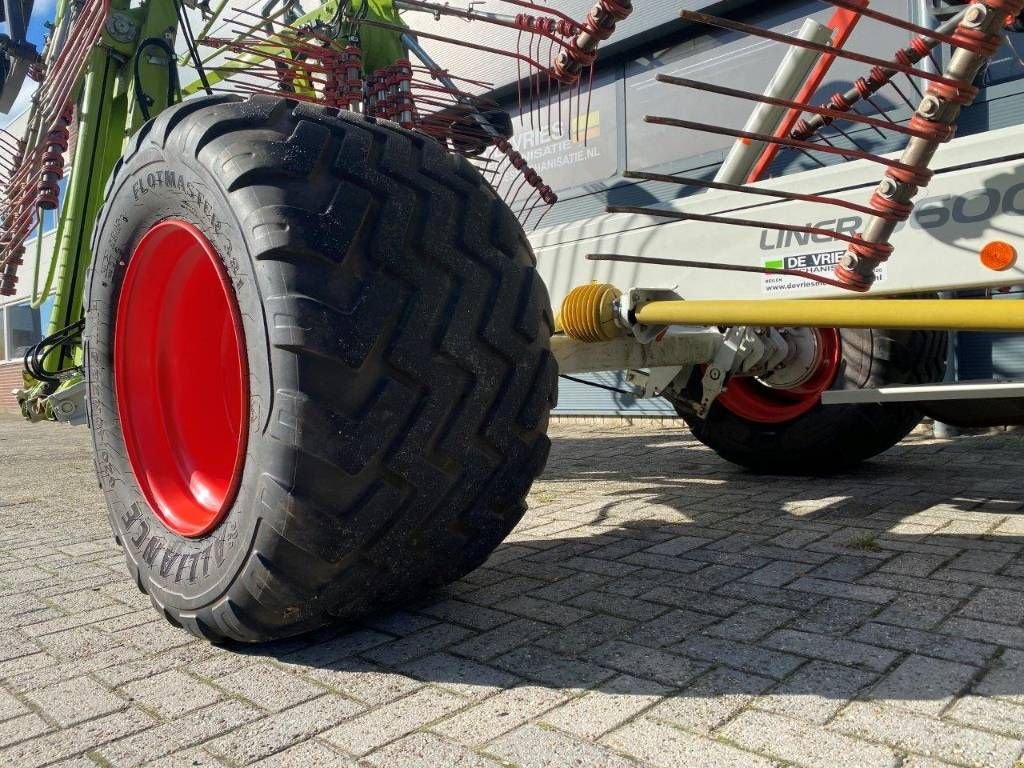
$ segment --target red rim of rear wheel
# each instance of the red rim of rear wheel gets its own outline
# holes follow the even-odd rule
[[[198,228],[177,219],[156,223],[140,240],[129,261],[118,301],[114,335],[114,377],[117,408],[130,465],[141,491],[155,513],[171,531],[187,537],[201,537],[215,529],[232,505],[240,485],[248,434],[248,373],[243,330],[236,297],[219,255]]]
[[[765,424],[778,424],[792,420],[807,413],[820,403],[822,393],[830,388],[835,381],[841,361],[841,339],[838,329],[817,329],[820,346],[818,363],[810,378],[798,387],[787,389],[771,388],[753,377],[736,377],[731,379],[726,390],[716,400],[734,414],[748,421]]]

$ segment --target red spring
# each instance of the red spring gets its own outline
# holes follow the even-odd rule
[[[3,264],[3,270],[0,274],[0,295],[7,296],[13,296],[16,292],[16,286],[18,281],[17,272],[18,268],[23,264],[23,258],[25,251],[24,246],[19,246],[8,251],[8,249],[12,243],[0,241],[0,251],[7,252],[7,257]]]
[[[911,42],[911,49],[916,59],[912,61],[915,64],[931,54],[932,48],[928,41],[921,37],[914,37]]]
[[[947,102],[958,104],[965,106],[972,104],[979,92],[979,87],[966,83],[961,83],[955,86],[937,82],[932,82],[927,89],[927,93]]]
[[[1002,30],[993,34],[987,33],[981,29],[968,27],[961,23],[953,35],[956,45],[977,55],[989,58],[995,54],[1003,43],[1003,37]],[[971,4],[985,7],[1011,23],[1024,9],[1024,0],[971,0]]]
[[[994,55],[1002,45],[1003,38],[1001,34],[987,34],[980,30],[972,29],[960,25],[952,36],[956,41],[957,46],[976,54],[988,58]]]
[[[864,293],[869,291],[874,281],[873,275],[871,278],[866,278],[858,272],[848,269],[840,264],[835,270],[834,273],[837,279],[843,283],[846,288],[853,291]]]
[[[414,125],[414,102],[410,91],[412,79],[412,63],[404,59],[398,61],[390,68],[392,72],[389,78],[389,84],[393,91],[393,101],[395,113],[394,119],[403,127],[411,129]]]
[[[345,49],[342,59],[345,74],[344,79],[344,93],[348,108],[352,108],[363,100],[362,57],[361,49],[353,44],[349,44]]]
[[[71,107],[66,107],[62,112],[54,128],[48,133],[41,161],[41,170],[36,202],[39,207],[46,210],[55,210],[59,204],[59,182],[64,176],[64,154],[68,148],[70,132],[68,127],[73,116]]]
[[[874,243],[866,241],[858,234],[853,242],[848,245],[848,253],[854,257],[856,261],[867,265],[871,271],[866,275],[855,269],[851,269],[841,264],[835,268],[834,273],[837,279],[848,289],[859,292],[868,292],[874,281],[874,266],[887,261],[895,249],[891,243]],[[883,197],[876,192],[871,201],[872,207],[879,207],[879,216],[886,217],[901,216],[905,213],[908,219],[913,206],[909,205],[907,210],[900,204]]]
[[[876,191],[870,200],[869,205],[877,212],[879,216],[892,221],[906,221],[910,216],[914,208],[913,203],[901,203],[895,200],[883,196],[880,192]]]
[[[523,175],[527,184],[535,189],[543,201],[549,205],[553,205],[558,200],[557,196],[548,185],[544,184],[543,180],[537,172],[529,166],[521,154],[515,150],[506,138],[495,139],[495,146],[506,156],[513,167]]]
[[[950,141],[955,135],[956,131],[956,123],[946,123],[929,119],[915,113],[911,119],[909,125],[911,129],[918,131],[923,134],[927,140],[942,143]]]
[[[539,17],[528,14],[522,13],[515,16],[515,26],[524,31],[551,36],[571,37],[577,34],[581,28],[571,20],[549,17]]]
[[[587,32],[591,37],[601,41],[607,40],[614,33],[617,23],[625,19],[632,13],[633,9],[631,3],[618,0],[599,0],[588,13],[583,25],[583,31]]]
[[[580,31],[572,40],[554,62],[550,75],[563,84],[574,85],[579,79],[582,71],[592,65],[596,59],[598,43],[607,39],[614,33],[617,23],[628,17],[634,9],[628,0],[599,0],[589,11]]]

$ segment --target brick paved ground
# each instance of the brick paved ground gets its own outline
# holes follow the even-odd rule
[[[1024,733],[1024,434],[936,442],[919,436],[857,473],[826,480],[757,478],[724,464],[681,431],[558,426],[550,467],[532,494],[532,511],[486,566],[445,592],[402,611],[269,648],[212,648],[165,624],[127,581],[120,553],[111,540],[92,473],[85,430],[0,420],[0,766],[368,766],[774,766],[1021,766]]]

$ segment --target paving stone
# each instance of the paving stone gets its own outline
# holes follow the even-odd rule
[[[896,592],[919,593],[947,597],[968,598],[974,591],[973,585],[939,581],[929,578],[921,578],[894,573],[887,573],[876,571],[862,578],[859,583],[865,585],[891,590],[894,597]]]
[[[943,714],[946,719],[974,728],[1001,733],[1019,739],[1024,738],[1024,706],[974,695],[969,695],[958,700]]]
[[[933,758],[916,755],[908,755],[904,757],[901,768],[950,768],[954,764]]]
[[[619,575],[620,577],[631,573],[635,573],[636,569],[643,568],[657,569],[687,575],[706,567],[706,563],[698,560],[672,556],[655,554],[648,552],[638,552],[625,557],[619,562],[634,566],[634,570]]]
[[[252,764],[253,768],[302,768],[307,766],[319,768],[357,768],[357,763],[349,758],[340,754],[324,744],[314,741],[306,741],[267,757]]]
[[[636,768],[636,763],[589,742],[576,739],[566,734],[531,724],[523,726],[499,738],[487,745],[486,752],[496,756],[506,763],[522,768],[561,768],[568,765],[591,766],[595,768]]]
[[[425,688],[405,698],[392,702],[353,718],[322,734],[322,739],[353,755],[363,755],[389,742],[423,727],[467,705],[467,700],[437,689]]]
[[[883,671],[899,657],[894,651],[854,641],[791,630],[779,630],[761,642],[767,647],[839,663],[860,666],[873,671]]]
[[[639,624],[625,636],[630,642],[654,648],[663,648],[681,641],[696,634],[702,629],[718,621],[718,616],[687,610],[672,610],[659,618]]]
[[[444,623],[432,626],[406,636],[391,643],[376,646],[366,651],[362,652],[362,656],[385,666],[393,667],[416,658],[424,656],[463,640],[472,634],[472,630],[452,624]]]
[[[248,704],[238,701],[224,701],[147,729],[137,728],[130,731],[133,735],[118,739],[98,749],[99,756],[113,766],[131,768],[199,744],[246,723],[260,718],[264,713]]]
[[[830,725],[833,730],[890,745],[899,749],[936,757],[958,764],[981,768],[1013,768],[1022,746],[1019,741],[915,714],[879,703],[853,702]]]
[[[707,664],[682,655],[662,651],[622,641],[611,641],[592,650],[587,657],[603,668],[608,668],[642,678],[654,680],[667,685],[676,687],[684,685],[708,668]]]
[[[190,676],[179,670],[169,670],[144,679],[131,682],[120,689],[121,695],[164,718],[172,718],[214,703],[222,698],[222,694],[213,687]]]
[[[1024,593],[1010,590],[985,588],[978,591],[958,613],[963,616],[1001,624],[1018,625],[1024,623]]]
[[[800,549],[824,537],[826,534],[821,531],[797,529],[790,529],[770,539],[770,543],[778,547],[793,548]]]
[[[307,739],[363,711],[363,705],[337,695],[326,695],[247,724],[206,744],[205,749],[223,758],[230,763],[246,765],[280,751],[302,740]]]
[[[590,615],[590,611],[577,609],[569,605],[543,600],[527,595],[519,595],[496,605],[500,610],[523,617],[560,626],[566,626],[578,621]]]
[[[0,688],[0,721],[8,719],[28,712],[28,708],[12,695]]]
[[[946,707],[971,681],[979,671],[976,667],[949,661],[911,654],[869,691],[869,698],[885,702],[896,707],[914,710],[922,714],[938,716]]]
[[[146,735],[153,733],[154,720],[140,710],[124,709],[95,719],[82,722],[63,730],[49,733],[0,750],[0,765],[22,768],[34,768],[78,755],[119,738],[142,731]]]
[[[1010,649],[1005,651],[989,665],[988,669],[974,688],[975,693],[989,697],[997,697],[1009,700],[1020,705],[1024,706],[1024,651]]]
[[[700,636],[671,647],[671,651],[693,658],[724,665],[737,669],[778,679],[785,677],[802,664],[805,660],[794,655],[764,648],[757,645],[752,645],[724,639]]]
[[[590,687],[613,676],[614,672],[607,668],[581,660],[563,656],[539,647],[528,647],[515,650],[494,660],[494,664],[521,677],[561,688]]]
[[[746,601],[705,593],[673,587],[657,587],[640,596],[645,600],[664,604],[693,611],[697,613],[723,617],[727,617],[737,610],[747,605]]]
[[[717,741],[682,731],[670,725],[648,718],[641,718],[625,725],[602,738],[601,742],[646,764],[663,768],[679,768],[683,766],[699,766],[703,768],[774,768],[779,765],[774,761]]]
[[[826,596],[858,600],[871,603],[884,604],[895,598],[896,594],[893,590],[860,584],[855,584],[832,580],[804,577],[787,584],[786,588],[795,591],[819,593]]]
[[[563,579],[536,589],[528,593],[533,597],[554,602],[561,602],[599,587],[609,582],[609,577],[602,576],[583,571],[579,571]]]
[[[439,653],[410,662],[402,666],[399,671],[403,674],[444,689],[468,699],[481,700],[503,689],[511,687],[521,682],[521,678],[506,671],[464,658],[445,653]]]
[[[882,564],[878,570],[882,572],[889,572],[901,575],[922,578],[926,577],[935,571],[949,560],[948,556],[908,552],[900,554]]]
[[[593,740],[658,702],[671,689],[659,683],[626,675],[620,675],[552,710],[542,716],[543,721],[560,730]]]
[[[224,768],[228,765],[218,758],[198,747],[194,747],[170,755],[166,755],[144,764],[144,768]],[[95,768],[98,764],[86,758],[87,762],[80,768]]]
[[[486,632],[479,634],[451,647],[450,652],[480,660],[488,660],[529,642],[548,633],[552,627],[541,622],[527,619],[518,619]]]
[[[878,568],[880,564],[877,558],[860,557],[848,555],[844,555],[833,558],[808,573],[808,578],[835,580],[846,582],[853,582]]]
[[[372,706],[376,706],[393,701],[423,687],[423,683],[401,672],[387,670],[369,661],[358,658],[348,658],[339,660],[324,668],[303,670],[303,676],[312,679],[333,690]]]
[[[617,617],[600,614],[594,615],[559,630],[554,631],[537,639],[534,644],[565,656],[577,656],[609,640],[623,635],[636,627],[635,622]]]
[[[468,746],[480,746],[557,706],[569,698],[569,693],[536,686],[519,686],[504,691],[458,714],[432,726],[431,731]]]
[[[597,558],[578,556],[570,559],[564,564],[568,567],[603,576],[612,577],[619,577],[627,575],[637,570],[637,566],[627,562],[612,562]],[[630,561],[635,555],[625,559]]]
[[[453,599],[443,601],[421,608],[421,612],[438,619],[462,625],[478,630],[488,630],[510,621],[515,617],[500,611]]]
[[[666,612],[666,606],[599,590],[586,592],[567,601],[570,605],[593,612],[618,616],[623,618],[642,621],[649,620]]]
[[[1024,498],[1018,472],[1024,434],[937,440],[915,433],[887,457],[847,474],[825,479],[754,476],[723,462],[676,423],[657,429],[554,424],[551,460],[531,495],[531,510],[481,569],[403,608],[287,641],[257,646],[213,647],[161,621],[123,573],[123,555],[110,539],[103,498],[92,479],[88,431],[39,423],[27,429],[0,416],[0,465],[15,467],[0,482],[0,766],[207,768],[339,766],[452,766],[636,764],[677,768],[769,765],[890,765],[894,753],[906,768],[1014,765],[1024,744]],[[31,464],[36,436],[44,435],[67,468],[57,501],[51,479]],[[32,698],[72,683],[89,690],[50,699],[84,721],[64,726]],[[854,548],[870,536],[879,551]],[[623,468],[626,454],[642,472]]]
[[[323,693],[323,688],[268,663],[245,666],[239,670],[216,680],[218,686],[243,697],[263,708],[272,711],[279,711],[298,703],[315,697]]]
[[[23,741],[51,730],[51,726],[37,714],[31,713],[15,717],[0,723],[0,748]]]
[[[891,749],[868,743],[829,731],[815,724],[798,722],[772,713],[749,711],[741,714],[719,731],[719,736],[744,748],[782,760],[811,768],[834,768],[839,761],[846,768],[895,768],[900,765],[900,759]]]
[[[1017,648],[1024,648],[1024,628],[1007,626],[990,622],[954,617],[943,623],[937,628],[939,632]]]
[[[739,610],[728,618],[707,629],[706,634],[718,637],[747,642],[755,642],[774,630],[792,620],[799,615],[797,611],[770,606],[761,606],[755,605]]]
[[[364,620],[366,626],[381,633],[402,637],[406,636],[438,623],[434,618],[407,611],[398,610],[373,615]]]
[[[67,726],[116,711],[127,706],[127,701],[91,678],[82,676],[27,693],[26,698],[40,708],[45,715],[62,726]]]
[[[997,646],[948,635],[872,622],[859,628],[848,636],[852,640],[899,650],[914,652],[949,660],[981,666],[997,652]]]
[[[705,674],[677,695],[663,701],[646,714],[650,718],[665,721],[687,730],[709,735],[719,726],[746,706],[774,684],[773,680],[722,667]]]
[[[1014,552],[1003,552],[983,551],[972,549],[963,553],[949,563],[948,567],[956,570],[977,571],[988,573],[996,573],[1008,564],[1014,557]]]
[[[362,762],[379,768],[499,768],[500,764],[463,746],[432,733],[413,733],[366,756]]]
[[[932,629],[955,610],[961,601],[955,598],[910,593],[900,595],[880,612],[875,615],[875,619],[882,623],[924,630]]]
[[[769,711],[796,719],[822,724],[827,723],[849,700],[853,699],[879,676],[875,673],[821,661],[811,661],[800,668],[770,691],[756,699],[752,705],[759,709]]]
[[[736,581],[722,586],[716,590],[716,594],[752,602],[799,610],[804,610],[825,599],[825,596],[811,593],[805,593],[741,581]]]
[[[845,635],[868,619],[879,610],[876,604],[841,598],[828,598],[822,600],[808,610],[798,613],[789,624],[787,628],[824,635]]]

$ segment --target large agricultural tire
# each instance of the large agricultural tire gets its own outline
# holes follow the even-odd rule
[[[758,472],[805,475],[820,475],[844,470],[886,451],[907,436],[922,420],[923,414],[914,403],[823,405],[819,402],[797,417],[777,423],[753,420],[747,414],[739,415],[721,399],[714,403],[706,418],[700,418],[684,408],[678,408],[695,437],[728,461]],[[947,336],[944,332],[848,330],[840,331],[838,366],[830,389],[867,389],[890,385],[909,385],[941,381],[945,370]]]
[[[263,641],[292,635],[388,606],[460,577],[481,564],[520,520],[529,488],[548,456],[547,421],[556,394],[557,368],[549,349],[552,321],[548,297],[520,224],[472,166],[421,135],[348,113],[271,97],[216,96],[185,101],[144,126],[113,173],[95,232],[87,299],[88,397],[97,471],[114,531],[135,581],[168,620],[210,640]]]

